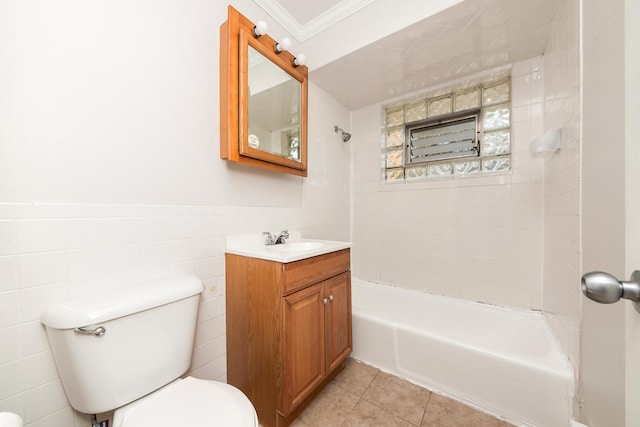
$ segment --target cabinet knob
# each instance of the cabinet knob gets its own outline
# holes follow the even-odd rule
[[[334,297],[332,294],[330,295],[329,296],[329,300],[332,301],[333,301]]]
[[[327,305],[326,304],[328,303],[328,299],[327,298],[323,298],[322,300],[323,304]]]

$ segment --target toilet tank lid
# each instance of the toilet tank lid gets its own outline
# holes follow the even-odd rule
[[[160,278],[144,281],[114,289],[57,301],[47,307],[41,317],[41,322],[47,326],[58,329],[68,329],[97,324],[180,300],[201,293],[204,288],[201,280],[190,274],[179,273]]]

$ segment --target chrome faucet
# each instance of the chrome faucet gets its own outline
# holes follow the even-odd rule
[[[269,232],[263,232],[263,235],[265,235],[265,245],[271,245],[282,244],[286,243],[285,240],[290,237],[289,236],[288,230],[284,230],[279,233],[279,235],[273,235]]]

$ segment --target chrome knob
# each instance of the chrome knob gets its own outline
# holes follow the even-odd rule
[[[594,271],[596,272],[589,272],[582,276],[581,287],[583,294],[592,300],[600,303],[607,304],[616,302],[623,296],[623,287],[621,282],[613,276],[604,272]]]
[[[633,271],[630,281],[620,281],[612,275],[605,272],[597,271],[587,273],[582,276],[581,287],[583,294],[590,299],[597,302],[605,304],[615,303],[622,298],[628,299],[634,302],[635,309],[640,312],[640,271]]]

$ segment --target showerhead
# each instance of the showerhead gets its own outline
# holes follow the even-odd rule
[[[340,132],[343,142],[347,142],[350,140],[351,136],[351,134],[347,132],[346,132],[341,128],[336,125],[335,127],[334,125],[334,130],[336,133]]]

